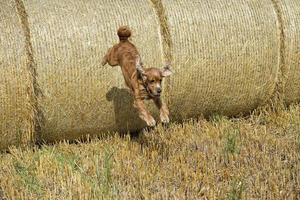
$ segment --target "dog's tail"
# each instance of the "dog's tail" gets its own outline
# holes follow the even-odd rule
[[[128,39],[131,35],[131,29],[130,31],[129,27],[125,26],[121,26],[118,30],[117,33],[119,37],[120,41],[127,41]]]

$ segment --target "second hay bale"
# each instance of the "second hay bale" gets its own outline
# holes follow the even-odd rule
[[[281,70],[283,85],[283,97],[284,101],[288,104],[298,102],[300,101],[300,83],[299,79],[300,75],[300,0],[287,0],[281,1],[277,0],[273,0],[278,7],[279,11],[278,16],[282,20],[283,36],[283,49],[282,51],[284,60],[283,61],[283,65]]]
[[[227,0],[215,1],[205,0],[201,1],[167,0],[162,0],[169,26],[172,43],[171,52],[173,56],[173,60],[176,76],[171,77],[171,89],[170,94],[171,110],[175,118],[182,119],[199,116],[200,113],[206,114],[219,113],[231,115],[249,111],[266,102],[271,96],[274,90],[275,85],[279,68],[278,58],[279,54],[278,50],[279,46],[277,23],[275,11],[272,4],[269,0],[255,1],[245,1]]]

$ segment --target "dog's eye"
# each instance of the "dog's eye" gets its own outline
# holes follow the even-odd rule
[[[151,83],[154,83],[156,81],[154,80],[150,80]]]

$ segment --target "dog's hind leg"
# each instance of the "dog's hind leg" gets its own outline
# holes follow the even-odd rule
[[[102,61],[101,65],[102,63],[102,66],[106,65],[107,63],[111,66],[113,67],[119,65],[118,59],[116,55],[115,56],[116,52],[112,51],[114,50],[113,47],[109,49],[108,50],[105,56],[103,57]]]
[[[102,59],[101,65],[104,66],[106,65],[108,61],[107,58],[107,53]]]

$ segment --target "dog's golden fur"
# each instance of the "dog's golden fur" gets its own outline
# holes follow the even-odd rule
[[[160,111],[160,116],[161,122],[165,123],[169,123],[169,111],[165,103],[161,100],[160,96],[161,92],[161,82],[164,77],[171,75],[171,71],[168,65],[162,69],[154,68],[144,68],[141,62],[139,53],[137,49],[128,39],[131,35],[131,32],[129,28],[125,26],[123,26],[118,29],[117,33],[119,38],[119,43],[115,45],[108,50],[106,54],[103,58],[102,64],[103,66],[108,63],[111,66],[120,66],[124,77],[125,82],[128,87],[133,95],[134,99],[134,105],[138,110],[140,118],[146,122],[148,126],[155,126],[156,122],[144,105],[144,99],[152,99]]]

